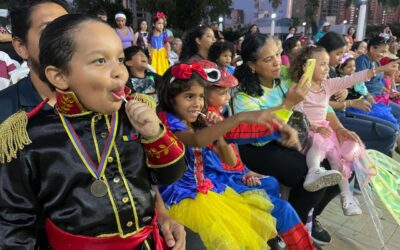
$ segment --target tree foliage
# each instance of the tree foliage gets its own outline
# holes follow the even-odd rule
[[[114,18],[113,18],[117,13],[122,12],[127,16],[127,25],[133,25],[131,24],[132,18],[132,12],[130,9],[126,9],[119,3],[110,3],[109,1],[105,0],[74,0],[74,6],[78,12],[82,12],[94,15],[96,14],[98,10],[105,10],[107,13],[108,17],[108,21],[111,25],[115,25]]]
[[[157,11],[162,11],[166,13],[168,17],[168,25],[178,29],[187,29],[198,25],[203,22],[214,21],[218,20],[218,16],[225,16],[230,14],[230,8],[232,0],[159,0],[138,0],[139,5],[147,11],[154,14]]]
[[[312,33],[314,34],[317,32],[318,28],[318,26],[316,20],[316,14],[318,10],[320,2],[319,0],[307,0],[305,7],[305,14],[307,25],[307,27],[311,27],[313,31]]]

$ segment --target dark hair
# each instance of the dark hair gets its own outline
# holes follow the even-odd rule
[[[124,58],[125,56],[124,62],[128,61],[139,52],[143,52],[147,57],[146,51],[140,46],[130,46],[132,47],[125,48],[124,51]]]
[[[357,41],[355,42],[354,42],[350,50],[353,51],[357,51],[361,43],[365,41]]]
[[[263,90],[260,84],[257,74],[253,73],[251,69],[248,64],[248,62],[256,62],[259,57],[260,49],[265,45],[268,39],[275,42],[272,37],[261,33],[253,33],[246,36],[242,44],[241,51],[242,58],[243,64],[239,66],[235,69],[234,76],[238,79],[239,83],[239,90],[244,92],[249,95],[254,97],[258,97],[263,95]]]
[[[367,47],[368,51],[369,51],[371,47],[377,48],[378,47],[381,45],[386,45],[388,44],[388,40],[383,37],[379,36],[375,36],[377,37],[374,37],[368,41],[368,45]]]
[[[107,16],[107,12],[106,11],[101,9],[102,10],[98,10],[97,13],[97,15],[103,15]]]
[[[355,58],[351,57],[347,58],[344,62],[340,64],[336,67],[336,71],[338,75],[341,75],[340,69],[341,70],[345,67],[346,67],[349,62],[351,61],[355,61]]]
[[[347,30],[346,34],[349,35],[351,35],[349,33],[350,29],[354,29],[355,32],[354,33],[352,36],[353,40],[355,38],[356,30],[357,29],[353,26],[350,26]]]
[[[291,54],[291,50],[296,47],[296,45],[299,40],[297,38],[293,36],[294,37],[291,37],[285,40],[282,45],[283,51],[284,54],[289,56]]]
[[[342,35],[335,32],[328,32],[318,41],[317,45],[320,46],[324,47],[328,53],[335,50],[345,46],[346,45],[346,41],[344,39]]]
[[[47,82],[52,90],[56,89],[48,80],[45,74],[45,70],[47,66],[51,65],[61,69],[64,73],[68,73],[68,65],[76,49],[76,44],[74,38],[74,34],[82,23],[92,21],[104,24],[105,23],[97,18],[80,14],[70,14],[59,17],[52,22],[48,24],[46,28],[44,29],[40,39],[39,45],[40,53],[39,57],[40,65],[39,75],[41,80]]]
[[[8,10],[12,28],[12,35],[19,38],[23,43],[27,43],[27,35],[28,31],[31,27],[32,22],[31,17],[32,12],[36,6],[46,3],[54,3],[59,5],[65,9],[68,13],[68,4],[63,0],[15,0],[10,2]]]
[[[304,72],[303,68],[306,63],[308,59],[312,58],[314,53],[325,52],[327,52],[325,48],[321,46],[309,46],[302,48],[297,56],[297,60],[294,60],[289,69],[289,71],[291,78],[294,82],[298,82],[303,74],[304,74]]]
[[[146,22],[147,25],[147,20],[143,19],[140,20],[138,20],[137,25],[137,31],[140,32],[141,30],[141,24],[142,22]]]
[[[234,44],[228,41],[217,41],[210,47],[208,55],[208,59],[216,63],[221,54],[225,52],[226,51],[230,51],[232,54],[232,58],[235,54],[235,51]]]
[[[291,26],[288,28],[288,32],[289,31],[294,28],[296,33],[297,30],[297,27],[295,26]]]
[[[175,97],[181,93],[187,91],[196,83],[200,84],[206,91],[206,82],[198,73],[194,72],[189,80],[173,79],[172,70],[171,70],[175,65],[174,65],[165,72],[163,76],[157,93],[159,102],[158,107],[157,106],[158,111],[163,111],[168,112],[174,114],[176,113],[174,107],[175,101]],[[192,123],[193,128],[200,128],[205,127],[205,123],[201,116],[199,116],[196,122]],[[202,112],[206,112],[207,108],[207,104],[204,100],[204,106]]]
[[[205,26],[199,26],[189,31],[185,36],[183,40],[182,51],[179,60],[182,62],[186,62],[194,55],[198,52],[198,46],[197,48],[196,38],[201,39],[206,32],[207,30],[212,29],[208,26],[204,25]]]
[[[247,31],[246,34],[250,34],[251,33],[251,29],[254,27],[257,27],[257,29],[256,33],[260,33],[259,27],[255,24],[252,24]]]

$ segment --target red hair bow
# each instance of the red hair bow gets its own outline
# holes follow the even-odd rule
[[[157,11],[155,15],[153,17],[153,21],[156,21],[160,19],[166,19],[166,15],[161,11]]]
[[[178,79],[185,80],[189,80],[191,77],[193,73],[193,71],[197,72],[203,79],[207,80],[207,73],[206,73],[201,65],[195,62],[193,62],[189,64],[180,64],[173,66],[173,67],[171,71],[173,76]]]

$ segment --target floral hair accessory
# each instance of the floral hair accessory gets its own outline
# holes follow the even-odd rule
[[[339,69],[342,68],[343,64],[349,59],[353,58],[353,56],[347,53],[343,55],[343,57],[338,66]]]
[[[154,14],[153,18],[153,22],[155,22],[160,19],[166,19],[167,17],[162,11],[158,11]]]
[[[204,69],[202,65],[196,62],[191,62],[193,63],[185,64],[178,64],[172,67],[171,72],[173,76],[170,81],[171,84],[175,79],[188,80],[190,79],[193,73],[194,72],[198,73],[203,79],[210,82],[214,82],[218,81],[221,77],[221,72],[217,69]]]

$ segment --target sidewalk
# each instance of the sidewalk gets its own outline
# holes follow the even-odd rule
[[[319,219],[325,229],[329,231],[332,237],[332,242],[328,245],[322,247],[323,250],[377,250],[381,249],[379,240],[370,217],[368,213],[361,195],[356,195],[357,198],[362,206],[363,214],[359,216],[344,216],[342,212],[340,201],[338,197],[333,200],[321,215]],[[393,218],[385,208],[384,208],[378,197],[374,202],[380,211],[381,222],[383,227],[383,234],[386,245],[386,249],[391,250],[400,250],[400,226],[397,225]]]

